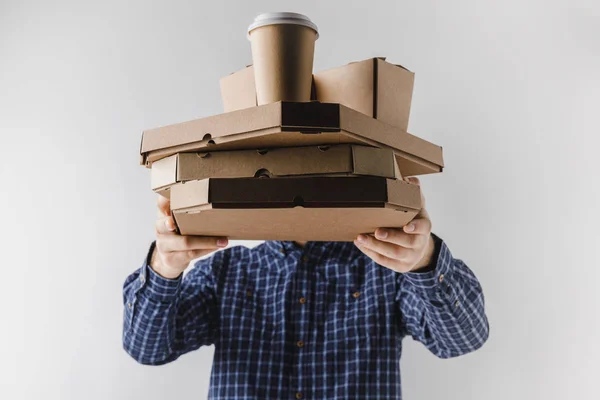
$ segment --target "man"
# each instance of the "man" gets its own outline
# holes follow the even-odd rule
[[[402,351],[402,337],[409,335],[421,342],[437,357],[446,358],[462,355],[481,347],[489,335],[482,290],[475,276],[462,261],[454,258],[443,241],[431,233],[431,223],[425,209],[403,229],[378,229],[374,235],[360,235],[355,242],[316,242],[300,243],[268,241],[253,249],[232,247],[197,262],[183,280],[182,273],[191,261],[227,245],[227,239],[176,235],[167,199],[159,198],[160,216],[156,223],[156,239],[143,266],[127,278],[124,287],[125,310],[123,340],[125,350],[139,363],[153,365],[165,364],[203,345],[216,345],[209,394],[210,399],[384,399],[401,398],[399,359]],[[420,184],[415,177],[410,182]]]

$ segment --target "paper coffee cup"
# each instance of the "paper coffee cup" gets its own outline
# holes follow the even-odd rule
[[[315,41],[318,37],[318,30],[316,25],[307,17],[300,13],[269,13],[258,15],[248,29],[248,37],[251,43],[258,105],[267,104],[280,101],[287,101],[306,102],[310,101]]]

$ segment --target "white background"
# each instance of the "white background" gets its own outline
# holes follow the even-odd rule
[[[263,11],[298,11],[309,15],[320,27],[315,70],[382,55],[417,72],[410,131],[444,147],[447,170],[422,180],[436,231],[473,269],[483,284],[491,327],[490,341],[479,352],[453,360],[438,360],[417,343],[407,340],[402,364],[405,399],[597,399],[600,355],[599,288],[600,200],[597,153],[600,149],[600,9],[598,1],[304,1],[293,4],[279,1],[102,1],[0,1],[0,130],[1,170],[0,399],[153,399],[206,398],[213,348],[204,348],[162,368],[137,365],[121,348],[122,282],[139,265],[152,238],[156,199],[149,187],[149,172],[137,164],[141,130],[222,112],[217,79],[252,62],[244,30],[256,14]]]

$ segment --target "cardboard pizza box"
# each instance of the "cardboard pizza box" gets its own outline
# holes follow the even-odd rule
[[[145,131],[142,135],[141,148],[141,163],[150,168],[153,162],[180,152],[235,150],[342,144],[359,144],[390,149],[394,151],[400,171],[405,176],[442,172],[443,164],[442,148],[396,127],[387,124],[339,104],[314,102],[303,103],[289,102],[278,102],[271,104],[245,109]]]
[[[331,146],[312,146],[251,150],[220,151],[212,152],[179,153],[154,162],[151,171],[151,184],[153,190],[164,196],[169,197],[170,187],[179,182],[212,178],[230,178],[263,176],[276,177],[303,175],[364,175],[391,178],[401,178],[392,150],[358,145],[335,145]]]
[[[400,180],[377,177],[288,177],[284,178],[212,178],[175,184],[171,189],[171,208],[179,233],[185,235],[225,236],[231,239],[251,240],[352,241],[359,234],[373,233],[377,227],[400,228],[413,219],[421,209],[420,187]]]

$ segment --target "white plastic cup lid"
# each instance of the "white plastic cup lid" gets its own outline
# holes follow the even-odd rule
[[[305,26],[313,29],[316,33],[317,40],[319,36],[317,26],[306,16],[302,14],[289,12],[274,12],[272,13],[265,13],[258,15],[248,29],[248,38],[250,38],[250,32],[255,29],[266,25],[283,24],[292,24]]]

